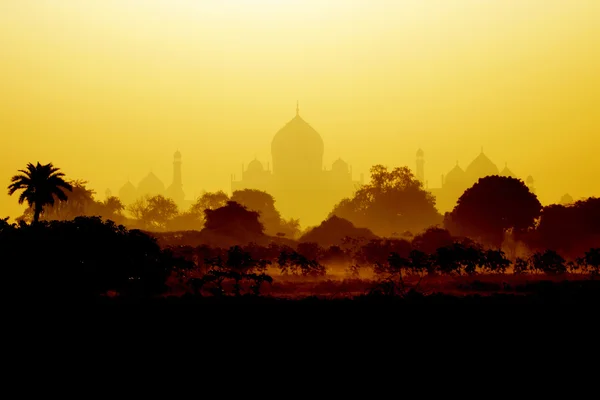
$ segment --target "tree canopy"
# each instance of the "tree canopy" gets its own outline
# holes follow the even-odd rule
[[[265,228],[259,220],[259,213],[248,209],[237,202],[228,201],[226,205],[215,210],[205,209],[205,228],[222,232],[235,234],[239,231],[243,231],[255,234],[263,234]]]
[[[542,206],[537,198],[521,180],[509,177],[497,176],[488,176],[481,179],[470,188],[466,190],[458,200],[457,204],[451,213],[447,214],[445,221],[446,228],[455,234],[468,236],[479,239],[483,242],[497,247],[501,246],[506,231],[511,230],[516,234],[521,233],[529,228],[533,227],[536,220],[540,215]]]
[[[54,205],[56,197],[60,200],[67,200],[67,195],[64,190],[70,191],[72,186],[63,179],[64,175],[58,168],[54,167],[52,163],[42,165],[38,162],[35,166],[30,162],[25,170],[19,170],[20,174],[15,175],[11,179],[11,183],[8,188],[8,194],[12,195],[19,190],[23,190],[18,200],[20,205],[26,201],[34,211],[33,221],[37,223],[45,205]]]
[[[443,219],[435,207],[435,197],[424,189],[422,183],[418,181],[408,167],[397,167],[391,170],[382,165],[376,165],[371,168],[371,181],[358,189],[352,198],[348,198],[343,200],[335,206],[329,217],[335,215],[348,220],[358,227],[367,227],[379,236],[394,236],[406,231],[418,232],[430,226],[440,223]]]

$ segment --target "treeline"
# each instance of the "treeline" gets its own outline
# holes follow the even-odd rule
[[[0,262],[3,268],[3,280],[5,293],[20,301],[31,299],[43,300],[62,299],[70,300],[83,299],[93,299],[113,293],[124,296],[146,298],[166,293],[168,277],[183,270],[193,268],[193,264],[172,255],[169,250],[162,250],[153,238],[137,230],[130,230],[111,221],[103,221],[97,217],[77,217],[70,221],[41,221],[36,224],[9,224],[6,219],[0,221]]]
[[[340,246],[322,247],[314,243],[300,243],[295,247],[273,243],[268,246],[251,244],[224,249],[205,246],[169,246],[162,250],[156,239],[138,230],[129,230],[111,221],[104,221],[96,217],[78,217],[71,221],[42,221],[37,224],[10,224],[5,220],[0,220],[0,255],[4,271],[5,289],[12,297],[20,300],[67,300],[82,299],[91,301],[110,296],[145,299],[172,294],[192,294],[200,296],[259,296],[270,285],[280,279],[326,279],[327,274],[342,269],[348,279],[356,279],[371,274],[372,291],[380,292],[382,287],[404,287],[411,281],[437,275],[527,273],[555,275],[570,273],[590,274],[592,278],[600,273],[600,248],[590,249],[575,260],[566,261],[552,250],[536,253],[530,257],[511,263],[502,251],[486,249],[467,239],[458,240],[439,228],[431,229],[411,242],[401,239],[348,239]],[[443,237],[453,242],[431,251]]]
[[[501,249],[487,249],[469,239],[452,237],[448,231],[438,228],[431,228],[425,233],[414,238],[412,242],[401,239],[373,239],[366,241],[360,238],[349,238],[340,246],[331,246],[324,248],[315,243],[303,242],[294,247],[272,243],[268,247],[251,244],[224,249],[201,245],[196,247],[171,245],[167,247],[172,253],[193,263],[199,271],[208,271],[214,259],[228,260],[231,254],[243,254],[246,260],[261,260],[262,267],[275,266],[281,274],[290,274],[309,276],[323,276],[326,272],[343,271],[350,277],[359,277],[362,273],[373,273],[378,276],[399,273],[420,275],[425,274],[433,275],[492,274],[512,272],[516,274],[533,273],[542,273],[550,275],[569,273],[599,274],[600,262],[600,248],[592,248],[573,260],[566,260],[553,250],[533,253],[530,257],[517,257],[513,263]]]

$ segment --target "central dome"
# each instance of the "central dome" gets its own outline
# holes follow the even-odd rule
[[[273,171],[275,174],[294,170],[306,172],[310,170],[318,171],[322,171],[322,161],[324,150],[324,143],[319,133],[300,117],[298,111],[296,116],[277,132],[272,141],[271,147],[273,162]]]
[[[481,178],[488,176],[498,175],[499,171],[496,165],[484,154],[482,149],[482,151],[468,166],[465,171],[468,178],[473,181],[477,181],[480,177]]]

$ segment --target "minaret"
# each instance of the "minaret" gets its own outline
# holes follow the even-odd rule
[[[419,148],[416,154],[416,176],[417,180],[424,184],[425,184],[424,173],[424,154],[423,150]]]
[[[181,165],[182,163],[181,158],[181,154],[179,150],[174,153],[173,172],[173,181],[167,190],[167,196],[174,200],[177,205],[181,207],[184,203],[185,195],[182,188],[182,174]]]
[[[181,154],[178,149],[174,154],[173,171],[173,186],[176,187],[182,187],[182,178],[181,165],[182,163],[181,158]]]

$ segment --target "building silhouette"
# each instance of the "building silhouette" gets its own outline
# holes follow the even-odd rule
[[[241,179],[237,180],[235,176],[231,175],[231,190],[254,189],[265,191],[274,196],[278,209],[285,218],[298,218],[303,226],[317,225],[324,220],[335,204],[344,198],[352,196],[356,187],[362,183],[362,176],[360,181],[353,181],[352,168],[339,157],[328,170],[323,167],[324,143],[320,134],[301,117],[297,106],[295,116],[274,135],[271,145],[272,169],[268,163],[266,167],[257,159],[252,160],[244,170],[243,164]]]
[[[191,204],[191,201],[186,200],[182,182],[182,156],[179,150],[174,153],[173,170],[173,180],[170,186],[166,189],[163,182],[152,172],[145,176],[136,187],[130,180],[119,189],[119,198],[126,206],[145,196],[150,196],[161,195],[173,199],[181,210],[188,208]]]
[[[416,155],[416,176],[424,185],[426,189],[436,197],[436,206],[439,212],[443,213],[451,211],[464,191],[472,186],[481,178],[495,175],[518,178],[506,165],[501,172],[498,168],[485,154],[482,147],[480,154],[464,169],[460,166],[457,160],[456,165],[446,174],[441,176],[441,186],[432,188],[429,187],[428,181],[425,181],[424,168],[424,154],[423,150],[419,149]],[[532,176],[528,176],[524,181],[526,185],[532,193],[535,193],[534,181]]]

